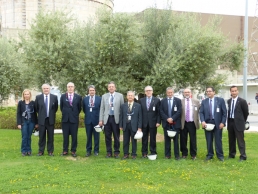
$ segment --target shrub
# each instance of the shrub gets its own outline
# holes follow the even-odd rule
[[[17,126],[16,113],[17,107],[3,107],[1,108],[0,109],[0,129],[18,129]],[[60,109],[59,109],[56,114],[56,118],[55,129],[61,129],[61,119],[62,115]],[[79,128],[84,128],[84,114],[82,111],[80,114],[79,124]]]

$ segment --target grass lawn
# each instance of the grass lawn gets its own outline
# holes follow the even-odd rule
[[[236,159],[226,159],[228,153],[227,136],[226,129],[223,133],[223,146],[225,157],[225,162],[220,162],[216,158],[209,162],[205,162],[206,148],[205,139],[203,130],[198,130],[197,136],[198,146],[198,151],[197,160],[193,161],[189,158],[185,160],[170,160],[164,159],[164,142],[157,143],[158,151],[158,159],[154,161],[140,158],[141,143],[138,143],[138,158],[134,160],[105,159],[105,150],[104,135],[101,133],[100,155],[85,158],[85,129],[81,128],[78,135],[78,145],[77,158],[59,156],[62,151],[62,135],[55,135],[55,148],[54,157],[45,156],[41,157],[36,157],[37,149],[37,137],[32,137],[33,156],[29,157],[22,157],[20,153],[21,133],[17,130],[0,130],[0,193],[68,193],[171,193],[258,193],[258,133],[250,133],[246,134],[247,154],[248,160],[239,164],[238,159],[239,152]],[[158,132],[162,133],[161,128]]]

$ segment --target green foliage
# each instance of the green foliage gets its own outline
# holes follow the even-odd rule
[[[15,107],[9,107],[7,108],[0,108],[0,129],[17,129],[18,131],[17,125],[16,114],[17,108]],[[60,110],[58,110],[56,114],[55,130],[56,129],[61,129],[62,127],[62,121],[61,123],[62,114]],[[82,111],[79,116],[79,126],[80,128],[84,127],[84,114]]]
[[[21,91],[21,86],[24,80],[22,79],[21,74],[23,68],[21,67],[23,66],[21,62],[20,61],[20,57],[19,53],[17,53],[15,46],[10,42],[3,38],[0,38],[0,73],[1,71],[0,78],[0,104],[2,104],[2,101],[8,99],[8,98],[11,93],[16,94],[16,93]]]
[[[127,194],[155,193],[159,194],[170,193],[180,193],[184,194],[201,193],[234,193],[236,194],[247,193],[253,194],[257,193],[258,147],[257,141],[258,133],[249,133],[245,134],[246,145],[248,160],[242,163],[238,162],[238,158],[227,160],[221,162],[215,158],[211,161],[205,163],[206,148],[205,135],[203,130],[197,130],[197,139],[198,153],[197,158],[194,162],[189,157],[185,160],[181,160],[177,161],[173,159],[169,160],[164,158],[164,143],[162,138],[157,144],[158,159],[154,161],[146,159],[141,159],[141,142],[138,140],[138,156],[136,160],[106,159],[105,156],[106,152],[105,147],[104,135],[100,133],[100,152],[99,156],[84,157],[86,152],[85,148],[86,140],[85,129],[81,128],[78,132],[78,142],[77,153],[78,157],[75,159],[70,156],[64,157],[59,156],[62,151],[63,143],[63,135],[55,134],[55,157],[50,157],[46,155],[39,157],[36,156],[38,148],[38,137],[32,136],[32,157],[22,157],[20,153],[21,133],[17,130],[0,130],[0,166],[3,176],[0,176],[0,193],[36,193],[40,194],[53,193],[107,193],[118,194],[123,193]],[[225,153],[228,153],[227,131],[224,131],[222,140]],[[122,143],[120,149],[122,149]]]

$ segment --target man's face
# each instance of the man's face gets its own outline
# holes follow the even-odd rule
[[[134,100],[134,94],[131,92],[127,94],[127,98],[128,102],[133,102]]]
[[[114,93],[116,89],[115,84],[109,84],[108,86],[108,90],[110,93]]]
[[[232,98],[236,98],[237,97],[239,92],[238,91],[237,87],[234,87],[230,89],[231,96]]]
[[[93,88],[89,88],[89,94],[90,96],[94,96],[95,94],[95,89]]]
[[[215,91],[212,90],[212,88],[207,88],[206,91],[206,93],[209,98],[213,98],[215,94]]]
[[[67,92],[70,93],[74,93],[75,86],[72,84],[68,84],[67,87]]]
[[[174,94],[173,90],[171,89],[170,89],[166,91],[166,94],[168,98],[172,98]]]
[[[153,93],[153,91],[151,87],[147,87],[146,89],[145,87],[145,93],[147,97],[151,97]]]
[[[43,84],[42,89],[43,94],[48,95],[50,92],[50,87],[48,85],[44,85]]]
[[[189,89],[185,89],[184,92],[184,97],[186,98],[190,98],[191,94],[191,91]]]

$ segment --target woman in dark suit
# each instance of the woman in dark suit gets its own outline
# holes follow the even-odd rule
[[[31,136],[34,128],[36,125],[36,129],[38,127],[37,122],[37,115],[35,109],[35,102],[31,100],[31,94],[30,90],[26,89],[25,89],[22,94],[22,99],[23,100],[19,101],[17,109],[17,124],[19,129],[21,129],[22,138],[21,149],[22,156],[27,156],[25,155],[31,156],[32,149],[31,148]]]

